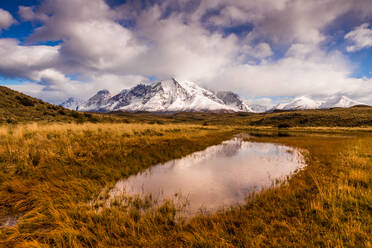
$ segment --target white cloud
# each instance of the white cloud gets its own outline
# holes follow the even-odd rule
[[[9,28],[11,25],[16,23],[16,21],[9,12],[0,8],[0,30]]]
[[[275,55],[274,54],[269,44],[265,42],[262,42],[253,47],[251,45],[247,44],[243,45],[241,49],[241,52],[245,55],[260,59],[264,59],[273,55]]]
[[[325,52],[321,45],[333,39],[325,31],[328,26],[337,24],[338,18],[348,13],[354,13],[356,20],[368,18],[372,15],[370,0],[319,0],[309,1],[301,0],[253,1],[203,0],[199,1],[173,0],[153,1],[153,4],[133,0],[112,10],[103,0],[46,0],[38,7],[20,7],[19,14],[24,20],[37,22],[41,24],[27,42],[34,43],[51,40],[62,41],[58,46],[33,46],[19,45],[16,40],[0,39],[0,56],[5,59],[0,62],[0,74],[8,76],[23,77],[40,83],[42,87],[32,84],[28,84],[34,95],[56,102],[66,95],[86,97],[101,88],[107,88],[112,91],[118,91],[144,80],[148,77],[166,78],[172,76],[193,80],[215,90],[233,90],[247,97],[268,96],[296,96],[306,94],[335,94],[341,92],[346,92],[360,99],[368,99],[372,104],[372,98],[367,96],[371,83],[369,79],[355,79],[350,77],[353,67],[346,57],[336,50]],[[365,44],[365,35],[360,35],[358,29],[369,30],[367,26],[362,25],[344,37],[353,42],[353,49]],[[225,32],[229,29],[239,27],[239,25],[251,26],[252,29],[237,35]],[[71,80],[69,74],[78,75],[78,79]],[[279,49],[284,56],[280,58],[275,54]],[[27,91],[26,86],[16,86]]]
[[[165,77],[174,76],[188,78],[192,80],[209,77],[215,73],[222,67],[226,66],[233,60],[239,49],[238,38],[234,35],[230,35],[225,37],[219,33],[214,33],[210,32],[197,23],[193,24],[185,24],[180,16],[172,16],[166,19],[161,19],[159,9],[154,8],[139,16],[137,24],[137,32],[139,36],[144,37],[150,41],[148,45],[148,50],[132,62],[128,70],[136,73],[147,75],[155,75],[159,77]]]
[[[88,82],[82,79],[74,80],[65,77],[57,71],[49,70],[44,70],[38,75],[44,83],[42,84],[35,82],[28,82],[18,85],[5,85],[8,87],[25,93],[32,96],[40,98],[52,103],[60,103],[70,97],[75,97],[83,99],[87,99],[94,95],[98,90],[105,89],[109,90],[111,93],[116,94],[124,89],[135,85],[140,82],[148,82],[147,78],[135,75],[131,75],[119,76],[114,74],[92,75]]]
[[[33,7],[24,6],[20,6],[18,12],[22,19],[26,21],[47,21],[48,19],[48,15],[44,13],[35,13],[33,9]]]
[[[266,96],[289,96],[312,95],[327,95],[336,94],[340,92],[347,93],[351,96],[358,98],[366,96],[371,92],[367,90],[372,88],[372,80],[350,78],[351,70],[346,58],[339,52],[326,53],[318,49],[315,50],[303,48],[309,52],[305,53],[295,51],[304,46],[300,44],[294,44],[285,57],[277,61],[265,61],[265,63],[254,65],[244,64],[232,66],[223,70],[213,78],[205,82],[206,85],[212,85],[216,88],[226,90],[231,90],[239,92],[247,97]],[[368,102],[372,102],[370,96]]]
[[[99,70],[109,72],[113,70],[120,70],[136,56],[143,52],[147,48],[140,41],[136,39],[132,32],[118,23],[114,19],[114,12],[107,6],[103,0],[93,0],[89,1],[83,0],[55,0],[57,1],[46,0],[39,10],[35,10],[25,7],[20,9],[21,15],[28,20],[38,20],[43,22],[43,26],[36,29],[29,39],[30,42],[35,42],[51,40],[63,40],[60,51],[60,57],[67,70],[83,70],[92,71]],[[52,13],[46,18],[42,18],[47,13]]]
[[[345,35],[345,39],[349,40],[353,45],[348,46],[346,49],[348,52],[354,52],[360,50],[364,48],[372,47],[372,29],[369,28],[369,23],[365,23],[360,26],[356,28],[352,31],[348,33]]]
[[[13,39],[0,39],[0,73],[3,75],[13,77],[22,77],[32,79],[34,79],[33,76],[38,71],[46,69],[55,65],[57,61],[59,54],[59,46],[25,46],[19,45],[17,40]]]
[[[254,98],[246,99],[245,102],[249,104],[247,105],[258,105],[263,106],[267,108],[270,108],[276,105],[276,100],[275,102],[272,98],[266,97],[257,97],[259,98]]]

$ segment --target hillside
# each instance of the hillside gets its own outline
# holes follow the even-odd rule
[[[190,123],[208,125],[234,125],[257,126],[264,126],[299,127],[312,126],[349,127],[372,126],[372,107],[366,106],[355,106],[350,108],[340,108],[313,110],[279,111],[281,112],[265,113],[258,114],[252,113],[189,113],[183,112],[171,114],[137,113],[128,113],[116,112],[111,114],[120,116],[128,122],[162,123]]]
[[[364,106],[356,106],[349,108],[339,108],[312,110],[278,111],[271,113],[209,113],[191,112],[167,113],[159,114],[144,112],[132,113],[116,112],[108,114],[83,113],[66,109],[60,106],[53,105],[10,89],[5,87],[0,86],[0,123],[13,123],[37,121],[86,122],[115,122],[160,124],[165,123],[191,123],[209,125],[235,125],[295,127],[314,126],[336,126],[349,127],[372,126],[372,107]]]
[[[345,108],[319,109],[317,110],[303,110],[283,112],[276,112],[269,114],[256,116],[250,123],[252,125],[284,126],[327,126],[332,127],[336,126],[349,127],[372,126],[372,107],[366,106],[353,106],[355,107]]]
[[[39,99],[34,98],[21,93],[10,89],[6,87],[0,86],[0,123],[14,123],[34,121],[57,121],[70,122],[75,121],[79,122],[90,121],[96,121],[98,120],[96,115],[80,113],[66,109],[60,106],[53,105],[45,102]]]

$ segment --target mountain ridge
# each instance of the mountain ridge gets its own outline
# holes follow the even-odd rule
[[[112,95],[106,90],[102,90],[82,104],[75,108],[79,111],[106,112],[113,112],[117,111],[130,112],[138,112],[142,111],[151,112],[253,112],[243,100],[236,94],[232,92],[221,92],[215,93],[199,86],[191,81],[173,79],[147,84],[141,83],[129,89],[125,89],[116,95]]]
[[[301,96],[284,103],[280,103],[273,107],[262,106],[257,104],[248,105],[238,94],[230,91],[212,91],[204,88],[191,81],[173,79],[150,83],[141,83],[129,89],[124,89],[117,94],[113,95],[109,91],[104,89],[99,91],[93,96],[86,101],[70,98],[60,105],[70,109],[86,112],[115,112],[119,111],[126,112],[238,112],[261,113],[277,111],[324,109],[328,109],[336,107],[348,108],[357,105],[367,105],[351,99],[343,95],[338,95],[319,100],[306,96]]]
[[[346,108],[352,107],[358,105],[368,105],[351,99],[346,96],[342,95],[337,96],[333,96],[320,100],[315,100],[307,96],[303,96],[297,97],[288,102],[279,104],[273,107],[270,111],[281,110],[301,110],[322,109],[329,109],[337,107]]]

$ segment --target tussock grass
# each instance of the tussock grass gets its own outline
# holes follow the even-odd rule
[[[0,244],[11,246],[35,239],[49,245],[55,245],[58,239],[61,246],[66,246],[70,235],[78,233],[73,242],[80,242],[81,233],[74,229],[73,215],[84,215],[85,203],[95,198],[103,187],[120,179],[136,173],[154,164],[183,156],[194,151],[203,149],[211,145],[218,143],[231,136],[232,129],[227,128],[221,132],[213,127],[206,127],[194,125],[161,125],[131,124],[67,124],[55,123],[50,125],[42,124],[29,124],[0,127],[0,219],[9,216],[20,216],[18,224],[15,228],[0,229]],[[63,232],[56,234],[61,228]],[[71,222],[67,221],[72,218]]]
[[[135,198],[127,205],[112,203],[110,208],[102,206],[98,212],[96,204],[90,204],[91,200],[107,196],[98,196],[103,187],[109,187],[117,180],[136,173],[154,164],[178,157],[220,142],[243,128],[234,129],[226,125],[223,129],[212,126],[191,125],[90,124],[70,124],[38,125],[34,124],[0,128],[0,217],[19,216],[17,227],[0,228],[0,246],[13,247],[122,247],[130,246],[145,247],[360,247],[371,247],[372,165],[372,138],[366,132],[362,135],[300,135],[271,137],[267,135],[249,138],[254,141],[279,143],[304,149],[308,166],[279,186],[248,197],[247,203],[210,215],[200,214],[188,220],[177,218],[177,207],[171,201],[159,206],[153,206],[150,199]]]

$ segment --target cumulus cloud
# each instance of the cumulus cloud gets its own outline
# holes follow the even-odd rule
[[[48,68],[55,65],[58,59],[59,53],[59,46],[29,46],[19,45],[19,41],[15,39],[0,39],[0,57],[2,58],[0,61],[0,71],[1,75],[11,77],[22,77],[34,80],[38,79],[36,75],[40,71]]]
[[[263,95],[280,96],[288,96],[308,94],[315,94],[321,92],[327,94],[332,94],[341,90],[345,90],[355,85],[352,81],[347,80],[349,72],[344,66],[342,62],[342,56],[336,53],[334,54],[309,56],[304,59],[300,57],[289,56],[277,61],[268,62],[255,65],[244,64],[231,67],[226,69],[212,79],[213,83],[218,84],[218,87],[225,89],[233,89],[251,97]]]
[[[273,107],[277,104],[277,101],[275,101],[271,98],[267,97],[259,97],[257,98],[249,98],[244,101],[247,103],[251,106],[254,105],[259,105],[265,107],[267,108],[265,109],[269,109]],[[286,98],[285,100],[287,100]]]
[[[140,41],[135,38],[131,31],[121,25],[113,19],[114,15],[113,11],[101,0],[84,1],[82,0],[58,0],[54,1],[46,0],[40,8],[36,10],[25,7],[20,9],[22,16],[28,20],[34,20],[42,21],[43,25],[35,30],[29,39],[29,42],[36,42],[52,40],[62,40],[60,55],[61,59],[66,66],[74,70],[78,68],[81,70],[99,70],[110,71],[129,63],[133,58],[143,52],[145,48]],[[47,19],[43,17],[47,15]]]
[[[236,91],[248,98],[260,96],[273,96],[277,97],[286,96],[292,96],[311,95],[324,97],[330,95],[340,94],[369,103],[371,103],[372,80],[364,78],[359,79],[350,77],[352,67],[343,54],[337,51],[327,53],[316,47],[309,47],[303,44],[294,44],[288,50],[287,54],[281,59],[274,61],[267,61],[257,64],[243,64],[232,66],[223,70],[208,81],[206,85],[213,85],[219,89]]]
[[[25,6],[20,6],[18,12],[22,19],[26,21],[37,21],[35,20],[42,21],[47,21],[48,19],[48,15],[44,13],[40,12],[41,13],[35,13],[33,9],[33,7]]]
[[[354,52],[360,50],[364,48],[372,47],[372,29],[369,28],[369,23],[365,23],[360,26],[356,28],[352,31],[348,33],[345,35],[345,39],[349,40],[353,45],[348,46],[346,49],[349,52]]]
[[[260,59],[264,59],[273,55],[274,55],[270,45],[269,44],[265,42],[262,42],[258,44],[254,46],[253,46],[249,44],[246,44],[242,46],[241,51],[244,55],[249,56]]]
[[[129,0],[124,4],[111,8],[102,0],[44,0],[39,6],[19,7],[19,14],[24,21],[38,22],[37,27],[27,41],[27,45],[21,45],[14,39],[0,39],[0,56],[6,60],[0,61],[0,75],[27,78],[31,83],[16,87],[26,92],[28,86],[32,94],[54,102],[68,96],[76,96],[85,97],[99,89],[106,88],[112,91],[119,91],[153,76],[157,78],[180,77],[195,81],[209,88],[217,90],[233,90],[247,97],[268,96],[296,96],[304,94],[337,94],[341,92],[372,102],[367,94],[371,84],[370,79],[357,79],[350,77],[353,71],[353,66],[345,55],[335,49],[324,49],[324,45],[332,40],[332,36],[326,32],[327,26],[337,26],[340,18],[347,14],[352,15],[356,23],[362,23],[372,17],[372,8],[369,0],[318,0],[310,1],[300,0],[254,1],[238,0],[234,1],[222,0],[167,0],[141,1]],[[368,24],[364,24],[344,36],[352,43],[347,49],[353,51],[369,46],[370,30]],[[34,45],[44,41],[61,41],[57,46]]]
[[[23,84],[11,85],[5,85],[8,87],[25,93],[32,96],[40,98],[52,103],[60,103],[70,97],[74,97],[82,99],[87,99],[94,95],[99,89],[106,89],[115,94],[119,93],[122,89],[133,86],[140,82],[148,82],[148,79],[142,76],[134,75],[119,76],[114,74],[94,75],[87,82],[82,79],[78,80],[72,80],[61,75],[55,71],[49,71],[47,70],[40,73],[44,83],[29,81]]]
[[[16,21],[9,12],[0,8],[0,30],[9,28],[12,24],[16,23]]]

